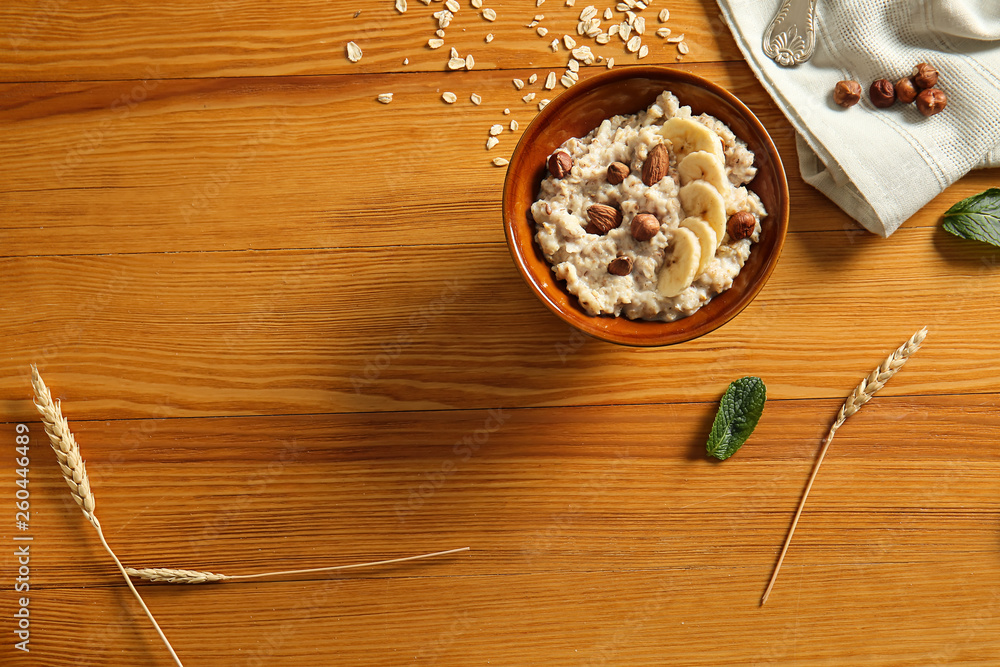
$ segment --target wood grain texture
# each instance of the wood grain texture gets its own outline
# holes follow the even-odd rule
[[[956,239],[940,230],[940,214],[956,201],[996,184],[1000,170],[972,172],[928,204],[887,241],[866,233],[799,177],[793,130],[745,65],[712,0],[652,2],[649,34],[663,5],[692,49],[682,63],[658,37],[643,64],[665,63],[710,78],[734,92],[761,118],[782,154],[792,194],[790,231],[779,266],[758,299],[734,321],[696,341],[655,351],[621,348],[575,335],[539,304],[518,277],[504,243],[498,204],[504,172],[488,159],[509,154],[546,94],[538,83],[518,92],[510,80],[563,70],[568,52],[548,50],[550,39],[574,31],[583,3],[491,3],[500,18],[489,25],[464,1],[439,52],[424,47],[442,3],[412,1],[402,17],[391,3],[231,0],[118,3],[13,0],[0,6],[0,123],[0,440],[10,468],[0,468],[0,580],[0,665],[171,665],[61,479],[29,399],[28,364],[37,363],[79,438],[108,540],[127,565],[206,569],[233,574],[362,562],[469,546],[471,551],[438,559],[318,576],[191,587],[141,585],[146,600],[186,665],[871,665],[994,664],[1000,651],[999,547],[1000,249]],[[925,346],[874,400],[842,427],[822,468],[767,608],[757,606],[817,450],[844,397],[884,356],[925,323],[931,329]],[[761,375],[771,400],[752,439],[727,463],[708,461],[703,447],[720,394],[741,375]],[[14,649],[18,541],[31,535],[31,654]],[[14,525],[14,434],[18,422],[30,427],[30,531]],[[444,72],[450,46],[477,58],[472,72]],[[638,61],[615,41],[597,51],[623,65]],[[493,123],[505,124],[498,148],[483,148]],[[350,38],[366,51],[356,66],[343,53]],[[524,25],[544,13],[545,39]]]
[[[548,43],[566,33],[576,37],[577,18],[585,4],[571,8],[553,0],[540,9],[528,3],[485,2],[497,12],[496,22],[486,22],[466,0],[446,31],[446,46],[434,51],[426,46],[438,25],[432,14],[444,8],[437,0],[429,6],[413,0],[404,15],[399,15],[392,2],[364,3],[329,2],[321,0],[262,2],[258,0],[176,0],[161,5],[130,1],[111,11],[89,3],[35,3],[18,0],[0,8],[0,25],[4,25],[8,57],[0,68],[1,81],[70,81],[79,79],[124,80],[148,78],[150,71],[164,78],[191,78],[380,73],[391,71],[445,73],[449,47],[474,55],[478,69],[514,69],[526,67],[565,67],[567,51],[551,52]],[[709,2],[670,3],[671,18],[667,23],[675,36],[683,33],[691,49],[685,61],[742,60],[730,34]],[[647,14],[649,55],[643,62],[676,62],[677,48],[652,34],[659,25],[655,13]],[[638,62],[636,54],[628,54],[617,37],[611,43],[593,50],[624,64]],[[544,39],[526,26],[537,13],[547,17],[541,24],[551,32]],[[354,40],[365,55],[356,65],[346,58],[346,42]],[[497,37],[488,44],[483,40],[489,32]],[[652,4],[657,13],[666,3]]]

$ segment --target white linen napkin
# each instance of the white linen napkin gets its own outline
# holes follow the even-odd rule
[[[777,10],[780,0],[718,0],[722,13],[752,70],[798,132],[799,166],[804,179],[825,194],[870,231],[886,237],[935,196],[974,167],[1000,166],[1000,0],[817,0],[817,50],[807,63],[788,68],[777,65],[761,50],[764,31]],[[938,86],[949,96],[946,110],[927,119],[911,104],[898,103],[888,109],[876,109],[868,99],[867,88],[876,79],[898,80],[922,61],[933,65],[941,72]],[[832,92],[838,80],[858,79],[864,91],[860,104],[846,110],[833,103]]]

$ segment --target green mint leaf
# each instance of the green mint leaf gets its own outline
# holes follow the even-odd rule
[[[943,215],[943,228],[950,233],[962,238],[976,240],[996,246],[1000,246],[1000,188],[991,188],[983,192],[958,202]]]
[[[766,398],[766,387],[760,377],[746,376],[731,383],[722,398],[706,447],[708,454],[722,460],[726,460],[740,448],[753,432],[762,414]]]

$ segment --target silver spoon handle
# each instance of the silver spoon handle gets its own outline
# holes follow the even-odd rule
[[[816,42],[815,15],[817,0],[782,0],[779,8],[773,20],[765,31],[763,38],[763,49],[765,54],[783,66],[792,66],[807,61],[813,54]]]

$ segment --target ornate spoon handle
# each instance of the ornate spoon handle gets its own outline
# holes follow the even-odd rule
[[[807,61],[813,54],[816,42],[815,25],[815,12],[817,0],[781,0],[780,6],[773,20],[765,31],[763,38],[763,49],[765,54],[783,66],[792,66]]]

